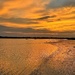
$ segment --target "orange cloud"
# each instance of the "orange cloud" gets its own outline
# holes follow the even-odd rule
[[[15,0],[11,1],[7,0],[7,1],[4,0],[0,3],[4,3],[2,4],[2,8],[0,10],[0,17],[2,17],[6,19],[0,19],[1,20],[0,23],[0,24],[11,27],[17,27],[21,28],[19,27],[23,28],[32,27],[36,29],[41,29],[46,28],[53,31],[74,31],[75,29],[75,7],[73,3],[74,3],[73,0],[71,2],[71,3],[73,6],[65,5],[60,5],[59,3],[58,7],[57,5],[59,2],[56,0],[56,1],[54,0],[38,0],[39,1],[35,0]],[[63,3],[68,1],[68,3],[69,5],[70,1],[66,0],[66,1],[64,0],[60,2],[62,3],[60,4],[64,4]],[[54,1],[55,3],[55,6],[51,5],[54,3],[52,2]],[[18,19],[21,18],[21,20]],[[48,4],[52,4],[50,5]],[[56,5],[56,9],[55,7]],[[8,20],[9,19],[11,20]],[[57,1],[57,3],[56,2]]]

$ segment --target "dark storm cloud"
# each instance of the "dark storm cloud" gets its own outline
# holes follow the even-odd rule
[[[36,22],[36,21],[32,19],[22,18],[4,18],[0,17],[0,22],[8,22],[20,24],[38,24],[38,22]]]
[[[47,9],[52,8],[57,8],[70,6],[75,6],[75,0],[51,0],[49,4],[45,7],[47,7]]]
[[[27,28],[18,28],[8,27],[0,25],[0,33],[3,32],[16,32],[29,33],[49,33],[50,31],[46,29],[39,29]]]

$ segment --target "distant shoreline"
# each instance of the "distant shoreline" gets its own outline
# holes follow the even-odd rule
[[[5,39],[5,38],[10,39],[10,38],[13,39],[66,39],[71,40],[75,40],[75,38],[71,38],[63,37],[6,37],[0,36],[0,38]]]

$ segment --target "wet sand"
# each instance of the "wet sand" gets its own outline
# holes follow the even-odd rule
[[[8,39],[2,40],[1,38],[0,43],[0,75],[75,75],[75,40],[68,40],[64,39],[66,40],[61,39],[57,40],[58,39],[54,40],[43,40],[45,39],[41,40],[32,40],[12,39],[14,40],[10,39]]]
[[[53,43],[49,42],[48,43],[48,44],[52,44],[57,46],[58,48],[59,49],[55,51],[55,52],[45,59],[43,63],[40,63],[42,64],[29,75],[75,75],[75,39],[74,41],[72,40],[64,40],[60,42],[51,42]]]

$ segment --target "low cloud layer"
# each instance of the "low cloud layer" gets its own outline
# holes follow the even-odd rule
[[[49,30],[45,29],[40,29],[26,28],[18,28],[8,27],[1,25],[0,26],[0,36],[15,36],[22,37],[20,36],[27,37],[75,37],[75,31],[59,32],[53,32]]]
[[[16,28],[8,27],[0,25],[0,32],[4,32],[2,31],[7,32],[17,32],[30,33],[30,32],[33,33],[50,33],[50,31],[46,29],[39,29],[27,28]]]
[[[38,22],[36,22],[36,21],[32,19],[22,18],[4,18],[0,17],[0,22],[3,22],[1,21],[6,22],[14,23],[21,24],[38,24]]]

